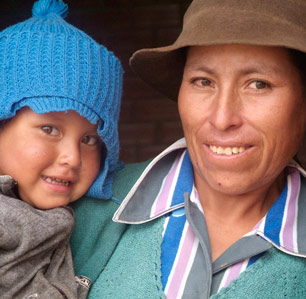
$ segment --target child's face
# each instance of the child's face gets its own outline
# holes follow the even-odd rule
[[[42,209],[48,209],[65,205],[80,198],[89,188],[95,179],[99,171],[100,165],[102,142],[97,133],[97,125],[94,125],[74,111],[62,112],[54,112],[43,114],[37,114],[28,108],[24,108],[0,130],[0,175],[11,175],[18,183],[18,189],[21,199],[35,207]]]

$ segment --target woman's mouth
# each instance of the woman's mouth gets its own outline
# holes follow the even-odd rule
[[[236,155],[241,153],[245,151],[247,147],[243,146],[225,147],[218,146],[214,145],[209,145],[210,150],[215,153],[219,155],[228,155],[226,156]]]

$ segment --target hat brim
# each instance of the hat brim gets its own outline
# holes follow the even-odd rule
[[[185,59],[183,48],[193,46],[215,45],[222,44],[244,44],[270,46],[278,46],[290,48],[306,52],[306,45],[305,30],[302,25],[298,29],[297,24],[281,17],[277,18],[267,14],[257,13],[252,11],[234,8],[225,7],[223,8],[218,7],[205,10],[200,12],[188,21],[188,26],[185,25],[182,32],[174,44],[168,46],[156,48],[139,50],[134,53],[130,60],[130,65],[134,72],[148,84],[171,99],[176,101],[182,77]]]

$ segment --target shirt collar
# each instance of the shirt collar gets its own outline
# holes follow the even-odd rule
[[[282,192],[276,202],[272,206],[264,218],[260,222],[254,230],[254,233],[260,236],[283,252],[293,255],[304,257],[306,257],[306,180],[304,176],[300,175],[300,167],[296,167],[296,164],[292,163],[287,169],[287,182]]]
[[[113,218],[114,222],[120,222],[130,224],[138,224],[150,221],[184,206],[184,193],[191,193],[193,189],[193,171],[192,166],[186,146],[184,137],[172,145],[151,161],[130,191],[116,212]],[[306,257],[306,179],[306,171],[294,161],[291,161],[288,167],[287,183],[280,196],[270,209],[267,214],[258,224],[246,237],[256,234],[260,236],[271,244],[284,252],[294,255]]]
[[[113,221],[130,224],[137,224],[147,222],[184,206],[184,190],[191,191],[193,184],[193,176],[192,167],[186,149],[186,143],[184,137],[170,146],[150,162],[127,195],[114,215]],[[184,185],[175,184],[178,178]],[[186,171],[179,172],[182,166],[186,167]]]

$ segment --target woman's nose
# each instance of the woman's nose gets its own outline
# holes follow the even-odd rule
[[[209,106],[210,112],[209,121],[212,126],[221,131],[231,130],[239,127],[242,125],[241,106],[241,100],[239,94],[233,89],[228,88],[219,90],[211,101],[210,108]]]

